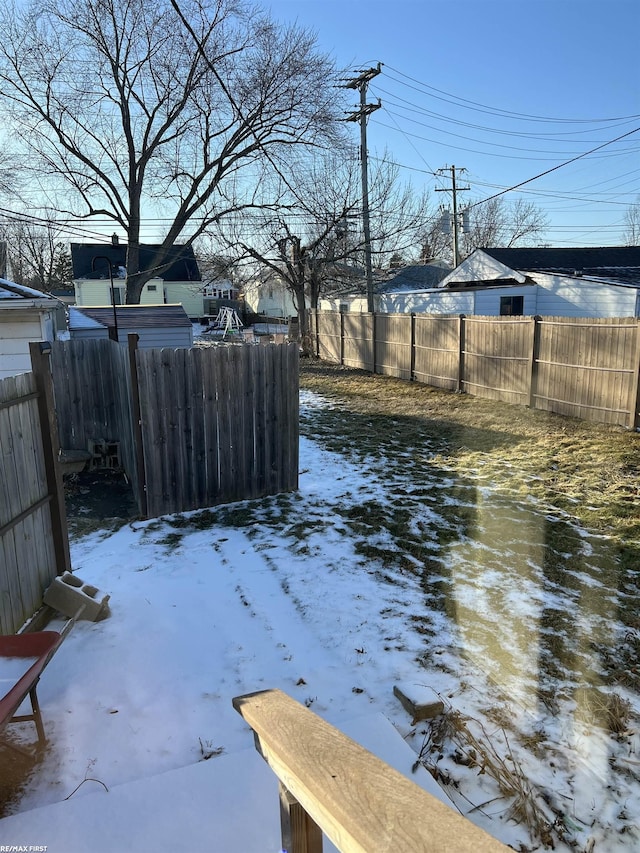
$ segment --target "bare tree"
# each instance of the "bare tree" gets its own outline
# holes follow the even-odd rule
[[[335,90],[329,86],[335,72],[331,61],[317,50],[314,37],[297,26],[282,28],[242,0],[38,0],[26,10],[5,6],[0,17],[0,74],[6,111],[17,126],[39,170],[40,183],[64,214],[106,219],[123,230],[127,240],[127,302],[138,302],[144,283],[164,270],[170,248],[179,242],[189,245],[214,222],[262,203],[256,196],[266,173],[286,170],[291,148],[331,142],[340,105]],[[149,212],[166,218],[167,226],[156,254],[147,268],[141,269],[139,251],[142,221]],[[62,203],[61,187],[67,188],[67,202]]]
[[[634,204],[629,206],[625,213],[624,218],[625,229],[624,234],[624,243],[628,246],[635,246],[640,245],[640,196]]]
[[[488,201],[470,206],[468,218],[469,222],[468,229],[464,230],[462,238],[462,255],[467,256],[477,247],[512,247],[518,245],[538,245],[548,225],[548,219],[545,213],[533,203],[518,198],[510,207],[506,205],[503,198],[499,197]]]
[[[72,284],[72,275],[71,260],[66,242],[63,238],[63,227],[53,216],[45,214],[40,218],[7,211],[0,227],[0,234],[6,246],[7,262],[13,281],[47,292],[57,288],[70,288]]]
[[[362,208],[360,166],[351,149],[347,148],[298,165],[296,185],[279,186],[279,204],[277,209],[261,211],[234,232],[223,234],[227,246],[239,248],[243,255],[280,277],[291,293],[297,310],[303,347],[308,352],[308,310],[317,308],[320,296],[348,292],[366,292],[364,273],[364,238],[362,232]],[[397,168],[383,158],[373,170],[369,180],[370,191],[371,249],[378,266],[387,263],[394,254],[416,253],[417,235],[424,220],[424,198],[414,194],[409,186],[399,186]]]

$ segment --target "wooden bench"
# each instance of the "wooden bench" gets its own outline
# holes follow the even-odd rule
[[[37,695],[37,686],[42,673],[76,621],[71,618],[60,632],[50,630],[10,635],[0,635],[0,732],[10,723],[30,721],[35,723],[40,745],[46,740]],[[31,713],[19,715],[16,713],[28,694],[31,704]]]

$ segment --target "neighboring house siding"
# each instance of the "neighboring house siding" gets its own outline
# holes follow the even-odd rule
[[[637,299],[639,288],[611,284],[583,279],[569,279],[560,275],[536,273],[535,277],[539,284],[538,290],[537,309],[534,313],[544,316],[603,317],[620,317],[637,316]]]
[[[140,304],[150,305],[159,304],[182,304],[188,317],[196,319],[204,315],[204,303],[201,286],[191,282],[165,282],[161,279],[157,278],[146,283],[141,294]],[[107,306],[112,304],[110,280],[106,279],[79,279],[74,282],[77,307],[84,307]],[[114,279],[114,287],[117,293],[116,304],[125,304],[126,283],[124,279]]]
[[[501,297],[523,296],[523,315],[534,316],[537,312],[536,286],[515,286],[513,287],[506,287],[479,289],[473,292],[475,298],[473,314],[480,316],[500,316]]]
[[[187,315],[192,319],[198,319],[204,315],[204,299],[201,283],[164,282],[164,302],[168,304],[182,304]],[[156,299],[155,302],[162,302],[162,299]]]
[[[271,317],[284,317],[295,316],[297,313],[291,293],[284,283],[274,281],[272,282],[258,283],[252,282],[247,284],[244,289],[245,303],[252,312]]]
[[[47,340],[52,341],[54,337],[52,316],[50,311],[40,312],[34,309],[28,312],[13,310],[4,314],[0,310],[0,379],[31,371],[31,362],[29,348],[29,342]]]
[[[461,314],[474,313],[474,294],[470,292],[445,293],[437,292],[385,294],[376,298],[376,310],[387,313],[418,313],[441,314]]]

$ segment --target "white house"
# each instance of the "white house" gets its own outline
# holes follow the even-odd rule
[[[126,244],[106,244],[70,243],[73,268],[75,303],[80,307],[124,304],[126,287]],[[198,266],[191,246],[174,245],[169,254],[169,266],[159,275],[149,280],[144,286],[139,304],[153,305],[160,304],[181,304],[190,318],[195,319],[203,317],[206,313],[204,288]],[[152,264],[157,245],[142,245],[140,249],[140,267],[146,270]],[[113,284],[113,296],[111,290]]]
[[[376,296],[376,310],[385,313],[406,313],[469,314],[485,316],[515,315],[532,316],[619,317],[640,317],[640,247],[591,247],[572,249],[547,247],[543,248],[493,248],[477,249],[464,261],[441,280],[437,287],[396,290],[391,289]],[[352,310],[365,310],[354,300]]]
[[[246,283],[243,288],[245,305],[251,312],[273,318],[286,318],[297,315],[297,310],[295,306],[291,292],[283,278],[274,271],[265,269],[257,276]]]
[[[60,307],[59,301],[45,293],[0,278],[0,379],[31,371],[29,343],[33,341],[53,341],[55,337],[55,313]]]

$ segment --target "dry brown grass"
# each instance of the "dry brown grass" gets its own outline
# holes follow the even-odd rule
[[[591,530],[612,535],[623,544],[640,543],[640,435],[620,427],[597,424],[508,404],[440,390],[423,385],[318,362],[303,362],[301,368],[301,387],[342,403],[352,412],[365,416],[374,432],[382,428],[380,419],[402,419],[403,430],[413,429],[418,432],[420,440],[437,446],[434,462],[466,476],[472,476],[517,495],[534,497],[545,505],[564,511]]]

